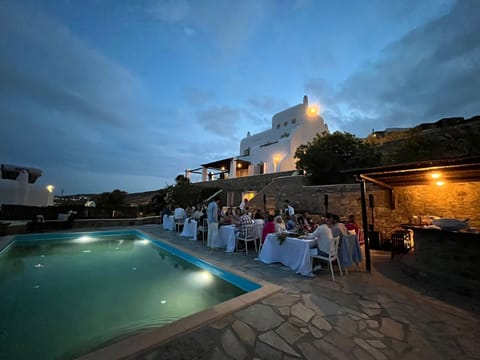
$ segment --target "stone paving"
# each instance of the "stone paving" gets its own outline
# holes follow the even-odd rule
[[[480,316],[476,313],[467,311],[421,294],[388,278],[373,268],[371,273],[364,272],[363,268],[351,269],[348,276],[339,277],[333,282],[328,271],[323,271],[312,278],[302,277],[280,264],[267,265],[254,260],[255,254],[247,256],[243,253],[226,254],[220,249],[208,251],[201,242],[188,240],[154,226],[146,226],[141,229],[196,253],[199,257],[234,268],[255,277],[281,286],[282,290],[260,302],[243,309],[193,331],[138,357],[139,360],[198,359],[362,359],[480,359]],[[372,257],[373,264],[389,261],[389,254],[376,253]]]

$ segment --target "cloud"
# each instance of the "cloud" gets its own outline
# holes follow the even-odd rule
[[[362,68],[344,81],[338,88],[334,88],[321,79],[311,79],[305,85],[326,99],[326,112],[324,116],[328,123],[332,120],[336,127],[365,136],[374,128],[381,129],[392,127],[413,126],[419,123],[435,121],[443,117],[460,116],[469,117],[479,113],[479,105],[477,93],[480,83],[480,23],[476,14],[480,13],[480,2],[467,0],[457,2],[446,14],[434,19],[404,35],[401,39],[388,45],[382,52],[378,60],[364,64]]]
[[[178,168],[178,155],[175,151],[176,144],[185,143],[187,147],[195,147],[183,139],[185,123],[179,111],[160,109],[144,100],[146,91],[140,79],[133,73],[101,53],[66,27],[53,18],[25,3],[13,2],[2,2],[0,6],[0,130],[1,135],[0,150],[4,162],[41,168],[44,172],[43,180],[61,187],[68,187],[70,192],[82,192],[95,187],[100,188],[103,180],[113,178],[134,180],[138,183],[126,183],[118,188],[141,191],[152,186],[153,178],[159,177],[158,188],[164,187],[164,179],[173,178]],[[193,157],[187,154],[186,159],[193,161]]]
[[[242,1],[230,0],[219,1],[215,0],[192,1],[180,0],[148,0],[134,7],[140,10],[149,17],[167,24],[179,26],[187,36],[198,33],[205,37],[207,43],[212,43],[216,54],[211,60],[220,61],[224,57],[229,58],[245,49],[264,20],[269,14],[271,2],[267,0],[263,1],[249,0]]]
[[[257,96],[259,97],[254,97],[247,99],[247,103],[251,106],[253,111],[267,113],[271,117],[275,113],[284,109],[288,107],[287,102],[283,99],[277,97],[271,96]]]
[[[97,125],[102,121],[109,125],[125,125],[128,121],[125,109],[133,105],[131,99],[136,92],[141,90],[140,82],[133,74],[102,55],[66,28],[43,14],[28,7],[6,2],[0,5],[0,52],[2,56],[0,63],[0,75],[2,79],[0,93],[5,96],[16,97],[39,104],[49,110],[53,110],[80,117],[84,121],[90,122],[95,121]],[[118,112],[118,103],[122,103],[122,113]]]
[[[148,0],[142,6],[146,13],[152,17],[159,20],[171,23],[175,23],[179,22],[183,20],[189,15],[190,9],[190,5],[188,1],[184,0]]]
[[[24,97],[29,100],[45,107],[46,109],[59,111],[69,114],[74,114],[83,118],[87,121],[103,121],[111,125],[115,125],[120,126],[126,123],[126,120],[110,111],[106,107],[102,108],[101,104],[96,104],[88,99],[86,99],[84,95],[65,89],[58,84],[50,84],[49,82],[36,79],[32,76],[22,74],[18,69],[13,66],[2,66],[0,60],[0,77],[2,80],[0,83],[0,94],[7,96],[15,96]]]
[[[241,111],[227,106],[211,106],[204,110],[197,112],[197,118],[202,127],[208,131],[226,138],[234,139],[237,128],[237,126],[241,119]]]
[[[188,103],[196,107],[203,107],[207,104],[211,102],[215,101],[215,95],[214,91],[207,89],[202,89],[193,87],[189,87],[183,90],[183,95]]]

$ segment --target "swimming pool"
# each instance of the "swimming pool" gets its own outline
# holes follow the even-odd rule
[[[0,252],[0,345],[0,358],[11,359],[59,359],[76,357],[130,335],[167,324],[259,288],[259,284],[226,271],[136,230],[89,233],[47,234],[19,236],[7,248]]]

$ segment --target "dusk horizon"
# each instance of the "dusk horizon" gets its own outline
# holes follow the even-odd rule
[[[154,191],[175,183],[175,177],[206,163],[240,155],[240,142],[248,133],[255,134],[268,130],[275,114],[301,103],[304,95],[320,109],[320,114],[330,131],[349,132],[360,138],[387,128],[407,128],[452,117],[470,118],[480,113],[480,105],[476,91],[480,82],[480,2],[447,0],[373,2],[351,1],[340,4],[323,1],[204,2],[159,0],[86,2],[8,1],[0,2],[0,103],[1,163],[38,168],[44,173],[36,182],[40,185],[54,185],[54,195],[97,194],[117,189],[131,193]]]

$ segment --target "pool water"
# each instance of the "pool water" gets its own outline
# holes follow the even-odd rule
[[[132,233],[103,235],[95,232],[93,236],[79,234],[67,239],[57,236],[46,240],[45,235],[39,240],[29,238],[15,242],[0,253],[0,359],[69,359],[86,353],[100,346],[130,334],[169,323],[247,292],[248,291],[212,274],[209,263],[202,268],[174,255],[158,242]]]

